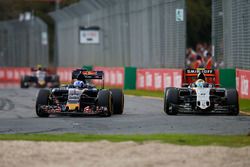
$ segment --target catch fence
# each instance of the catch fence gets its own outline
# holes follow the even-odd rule
[[[84,0],[58,11],[51,13],[56,22],[56,39],[57,43],[56,50],[56,59],[58,66],[73,67],[78,67],[83,65],[112,66],[154,67],[181,68],[185,67],[185,53],[186,41],[185,37],[186,31],[186,17],[185,0]],[[91,34],[93,38],[91,39]]]
[[[49,62],[48,49],[48,40],[47,25],[40,19],[34,16],[31,20],[27,21],[21,20],[23,21],[16,20],[4,21],[0,22],[0,67],[27,67],[34,66],[38,64],[45,65],[43,66],[48,66]]]

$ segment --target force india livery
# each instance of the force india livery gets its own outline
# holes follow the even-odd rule
[[[59,76],[54,74],[49,76],[48,71],[46,68],[38,67],[32,67],[31,69],[32,75],[29,75],[21,76],[20,85],[21,88],[27,88],[31,86],[40,88],[49,87],[59,87],[60,83],[59,78]]]
[[[85,69],[77,69],[72,72],[72,84],[60,87],[61,88],[45,89],[41,89],[38,93],[36,104],[36,114],[40,117],[47,117],[51,114],[60,114],[71,115],[75,114],[86,115],[98,115],[108,117],[114,114],[122,114],[124,106],[124,95],[121,89],[104,89],[104,73],[101,71],[88,71]],[[98,89],[89,81],[96,80],[102,81],[102,88]]]
[[[188,69],[184,71],[184,81],[185,83],[182,88],[178,88],[170,87],[165,88],[164,99],[164,110],[166,114],[171,115],[175,115],[180,112],[203,113],[225,113],[231,115],[239,115],[239,109],[238,94],[236,89],[232,89],[218,88],[219,85],[215,85],[215,70],[197,69],[198,70],[192,69]],[[196,80],[194,83],[194,78]]]

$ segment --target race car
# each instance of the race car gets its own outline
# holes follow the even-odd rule
[[[124,95],[122,90],[118,89],[104,89],[104,73],[101,71],[96,71],[78,70],[78,74],[76,78],[76,73],[75,69],[72,73],[72,78],[76,79],[72,84],[66,85],[59,88],[47,89],[41,89],[38,93],[36,104],[36,113],[38,117],[49,117],[49,115],[54,114],[72,115],[76,114],[81,115],[97,115],[105,117],[109,117],[113,114],[123,114],[124,104]],[[93,80],[101,80],[103,84],[101,88],[99,89],[88,81],[92,81]]]
[[[45,68],[38,66],[40,67],[32,67],[31,70],[32,75],[27,75],[21,76],[20,83],[20,87],[23,88],[29,88],[30,86],[35,87],[41,88],[50,87],[59,87],[60,85],[60,83],[59,76],[55,74],[48,74],[48,70]]]
[[[212,70],[201,69],[197,70],[191,69],[193,70],[186,70],[184,76],[185,77],[193,77],[193,73],[197,76],[197,80],[195,82],[187,84],[187,83],[183,85],[187,87],[176,88],[174,87],[169,87],[165,88],[164,95],[164,112],[169,115],[176,115],[179,113],[222,113],[230,115],[239,115],[239,109],[238,94],[236,89],[231,89],[219,88],[217,84],[213,83],[215,75],[215,71],[211,69]],[[206,81],[207,77],[211,77],[209,82]]]

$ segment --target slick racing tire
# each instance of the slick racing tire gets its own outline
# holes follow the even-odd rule
[[[38,117],[49,117],[49,114],[42,111],[39,106],[44,105],[48,105],[49,100],[50,90],[46,89],[40,89],[40,90],[37,97],[36,104],[36,113]]]
[[[108,90],[100,90],[98,93],[98,95],[97,106],[102,107],[106,107],[107,109],[108,110],[104,112],[101,116],[108,117],[110,117],[113,113],[112,99],[111,92]]]
[[[20,87],[23,88],[28,88],[29,87],[28,82],[28,77],[26,76],[22,76],[20,82]]]
[[[122,90],[118,89],[112,89],[110,90],[112,94],[113,110],[113,114],[121,114],[119,115],[123,114],[124,106],[124,95]]]
[[[164,98],[164,112],[169,115],[177,115],[178,113],[178,112],[175,106],[173,106],[178,104],[179,94],[178,89],[170,87],[171,88],[167,88],[165,89]]]
[[[229,89],[228,91],[227,89],[227,104],[229,107],[229,113],[227,114],[231,115],[235,115],[235,116],[239,114],[239,107],[238,94],[237,90],[233,89]]]

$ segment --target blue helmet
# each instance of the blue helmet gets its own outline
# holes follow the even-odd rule
[[[75,81],[73,85],[75,86],[73,87],[83,88],[85,85],[86,84],[82,81],[76,80],[78,81]]]

